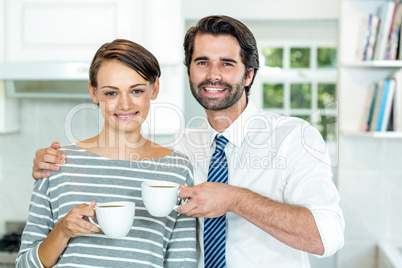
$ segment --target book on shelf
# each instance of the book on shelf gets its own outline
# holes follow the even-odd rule
[[[393,111],[393,125],[394,131],[397,131],[402,132],[402,68],[394,73],[394,77],[396,84],[394,96]]]
[[[390,122],[392,106],[394,98],[395,84],[395,80],[391,79],[387,79],[385,82],[383,94],[381,100],[381,104],[377,122],[376,131],[381,131],[394,130],[392,129],[388,129],[388,126]]]
[[[388,46],[388,42],[390,34],[393,19],[394,19],[395,12],[396,8],[396,1],[394,0],[389,0],[385,2],[384,2],[381,9],[381,20],[377,43],[375,50],[375,60],[382,60],[386,59],[386,51]]]
[[[376,82],[377,85],[375,86],[377,87],[376,96],[374,96],[372,97],[376,100],[375,101],[373,109],[373,113],[370,126],[369,125],[369,130],[372,131],[376,131],[377,121],[378,123],[378,118],[380,110],[381,101],[384,88],[385,81],[383,80]]]
[[[378,88],[379,88],[379,84],[377,83],[373,83],[370,87],[370,92],[368,102],[369,100],[369,105],[367,106],[368,110],[367,122],[366,123],[365,127],[365,131],[370,131],[371,124],[373,119],[375,103],[376,103]]]
[[[391,60],[402,59],[402,1],[388,0],[381,5],[380,11],[375,14],[374,13],[361,15],[360,21],[361,25],[361,29],[358,35],[359,41],[357,51],[357,56],[358,60]]]
[[[371,20],[369,37],[368,38],[367,47],[363,56],[363,60],[373,60],[374,58],[374,53],[377,39],[377,35],[380,22],[380,18],[378,16],[374,15],[372,15]]]
[[[393,19],[389,37],[388,41],[388,45],[385,59],[390,60],[394,60],[398,59],[400,46],[399,45],[401,32],[400,32],[402,20],[402,4],[398,3],[396,6]]]
[[[371,131],[381,132],[388,131],[402,131],[402,125],[402,69],[393,74],[393,76],[381,81],[376,82],[371,85],[366,107],[365,106],[366,112],[365,131]]]
[[[360,38],[362,44],[357,47],[357,58],[360,60],[365,60],[367,52],[369,41],[370,34],[372,22],[373,15],[371,14],[363,14],[361,20],[360,18],[361,23]]]

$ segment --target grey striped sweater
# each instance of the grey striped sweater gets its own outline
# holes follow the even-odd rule
[[[141,196],[141,183],[146,180],[164,180],[186,185],[193,185],[193,168],[187,157],[174,151],[169,155],[156,160],[142,161],[120,161],[102,157],[90,153],[73,144],[60,149],[67,154],[67,164],[62,166],[60,171],[52,173],[50,177],[35,182],[30,205],[28,220],[22,236],[22,244],[17,259],[17,267],[42,267],[37,253],[38,247],[55,225],[74,207],[83,203],[89,203],[94,200],[99,203],[113,201],[132,201],[136,203],[135,219],[132,228],[126,237],[119,239],[112,239],[107,237],[101,232],[89,235],[83,235],[71,239],[54,267],[196,267],[196,219],[172,211],[169,216],[164,218],[151,216],[145,208]]]

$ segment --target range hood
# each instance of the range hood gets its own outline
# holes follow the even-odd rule
[[[15,62],[11,63],[0,63],[0,80],[4,81],[6,96],[16,98],[89,98],[88,90],[89,68],[90,62]]]
[[[90,63],[88,62],[13,62],[11,63],[0,63],[0,80],[88,80],[88,75]]]

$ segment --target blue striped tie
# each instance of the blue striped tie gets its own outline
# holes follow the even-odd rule
[[[217,268],[226,266],[225,253],[226,234],[225,225],[225,214],[217,218],[205,218],[204,223],[204,256],[205,268]],[[216,149],[211,159],[208,175],[208,182],[218,182],[228,184],[228,172],[227,161],[224,149],[228,141],[224,136],[218,137],[218,134],[215,138],[216,144]]]

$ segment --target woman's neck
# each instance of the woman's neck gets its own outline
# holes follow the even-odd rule
[[[133,160],[138,160],[143,154],[150,141],[146,139],[141,135],[140,130],[133,132],[129,133],[122,131],[110,131],[106,128],[103,128],[101,132],[96,136],[87,140],[81,142],[77,145],[90,152],[101,156],[119,160],[124,160],[128,161]]]

